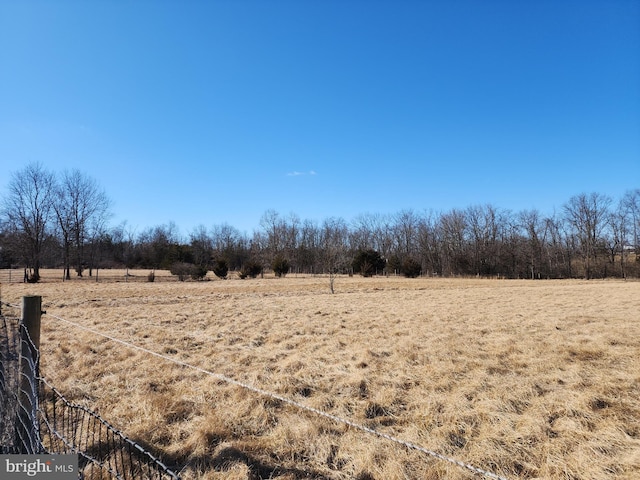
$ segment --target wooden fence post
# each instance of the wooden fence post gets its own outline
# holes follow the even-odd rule
[[[23,454],[33,454],[40,453],[41,445],[37,420],[38,392],[38,382],[36,378],[39,374],[39,358],[38,354],[40,346],[41,302],[41,296],[24,296],[22,306],[22,318],[20,330],[20,340],[21,344],[20,353],[18,392],[19,411],[16,428],[17,444]]]
[[[26,328],[35,347],[39,350],[40,346],[40,331],[42,308],[42,300],[41,296],[23,296],[22,313],[22,321]]]

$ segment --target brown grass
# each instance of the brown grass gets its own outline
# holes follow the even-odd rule
[[[289,278],[239,281],[135,283],[78,281],[2,285],[3,301],[18,303],[22,295],[42,295],[47,312],[194,365],[243,381],[510,478],[589,479],[640,479],[640,283],[616,281],[551,281],[453,280],[340,277],[331,296],[327,277]],[[317,416],[91,334],[44,315],[42,338],[42,371],[67,396],[94,409],[133,438],[150,446],[169,463],[179,466],[185,479],[327,478],[334,479],[477,479],[467,470]]]

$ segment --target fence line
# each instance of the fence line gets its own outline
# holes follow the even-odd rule
[[[18,355],[19,343],[17,339],[17,325],[9,325],[5,317],[0,316],[0,406],[3,408],[0,411],[0,453],[5,454],[17,453],[15,444],[17,412],[19,410],[17,393],[18,383],[18,363],[19,359]]]
[[[280,395],[245,383],[234,379],[222,374],[211,371],[159,353],[141,346],[122,340],[99,331],[49,313],[48,316],[80,329],[102,337],[127,347],[140,351],[186,368],[189,368],[216,379],[242,388],[257,394],[271,398],[299,409],[323,417],[332,421],[398,444],[410,450],[414,450],[439,460],[444,461],[494,480],[508,480],[496,474],[479,468],[465,462],[449,457],[426,448],[354,422],[300,403]]]
[[[179,479],[178,475],[173,472],[159,460],[141,446],[128,438],[99,415],[85,407],[70,402],[45,379],[41,377],[41,397],[49,398],[46,408],[41,408],[42,423],[45,427],[42,435],[48,445],[58,453],[77,453],[80,458],[80,465],[86,479],[99,474],[101,470],[105,470],[118,479]],[[94,441],[96,437],[103,440],[99,442]]]
[[[0,407],[0,454],[25,454],[54,453],[77,454],[79,458],[79,479],[103,479],[105,473],[118,480],[179,480],[179,476],[140,445],[128,438],[96,413],[85,407],[70,402],[39,373],[39,353],[23,322],[11,321],[0,314]],[[3,303],[11,307],[19,306]]]
[[[127,272],[123,269],[95,269],[90,277],[87,269],[80,278],[72,271],[70,279],[65,279],[63,270],[62,268],[54,269],[41,269],[41,277],[40,282],[50,283],[53,282],[70,282],[74,283],[107,282],[136,283],[143,283],[150,282],[149,274],[153,272],[153,282],[179,282],[179,276],[168,273],[164,273],[160,274],[152,269],[132,269],[132,272]],[[24,268],[13,268],[11,269],[0,269],[0,284],[13,284],[26,282]]]
[[[45,449],[41,439],[38,423],[39,399],[38,393],[39,375],[39,350],[34,344],[24,323],[20,321],[19,326],[20,352],[18,390],[18,406],[16,431],[18,444],[21,445],[21,453],[34,454],[44,453]]]
[[[6,269],[2,268],[4,269],[0,269],[0,283],[19,283],[24,282],[24,273],[23,269],[15,269],[17,268]]]

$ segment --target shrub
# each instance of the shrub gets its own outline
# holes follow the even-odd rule
[[[387,261],[386,267],[387,269],[387,273],[392,273],[401,272],[402,270],[402,265],[403,263],[400,257],[400,256],[394,254],[389,257]]]
[[[405,277],[414,278],[418,277],[421,273],[422,268],[420,263],[415,260],[416,259],[410,258],[406,258],[402,264],[401,270]]]
[[[257,262],[253,260],[248,260],[242,267],[239,274],[241,279],[245,279],[247,277],[255,278],[261,273],[263,269],[261,265]]]
[[[150,282],[154,282],[155,280],[155,273],[156,272],[152,271],[147,275],[147,281]]]
[[[176,262],[171,265],[170,270],[170,274],[178,276],[179,281],[184,281],[192,272],[192,264],[187,263],[183,262]]]
[[[203,280],[206,276],[208,271],[206,267],[201,265],[191,265],[191,271],[190,275],[193,280]]]
[[[284,277],[289,272],[290,266],[289,262],[286,258],[281,255],[277,255],[274,259],[272,263],[272,268],[276,277]]]
[[[360,274],[365,277],[368,277],[373,275],[380,271],[381,272],[385,267],[385,262],[384,260],[377,251],[370,249],[368,250],[361,250],[357,252],[352,263],[353,271]]]
[[[226,260],[222,259],[218,259],[215,263],[213,270],[213,273],[218,277],[222,279],[226,279],[227,277],[229,268],[227,263]]]

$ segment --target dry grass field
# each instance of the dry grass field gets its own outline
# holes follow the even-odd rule
[[[41,295],[47,314],[43,318],[41,366],[45,376],[72,401],[90,406],[132,438],[152,447],[166,462],[177,467],[184,479],[441,479],[482,478],[468,470],[227,383],[203,373],[127,347],[58,320],[54,315],[196,366],[216,372],[413,443],[508,478],[581,479],[640,479],[640,281],[546,281],[378,278],[337,278],[335,295],[330,295],[328,279],[319,277],[191,282],[46,281],[42,283],[2,285],[2,300],[18,304],[22,295]]]

